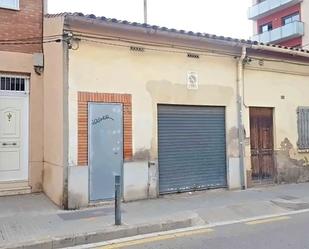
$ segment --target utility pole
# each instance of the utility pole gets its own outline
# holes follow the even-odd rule
[[[146,23],[146,25],[148,21],[147,18],[148,20],[147,9],[147,0],[144,0],[144,23]]]

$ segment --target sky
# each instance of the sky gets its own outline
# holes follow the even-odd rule
[[[203,32],[231,37],[248,39],[252,33],[252,24],[247,18],[247,10],[253,0],[161,0],[148,0],[148,23],[154,25],[162,26],[170,28],[183,29],[188,31]],[[81,12],[85,14],[94,14],[98,16],[102,16],[124,20],[139,22],[143,22],[143,0],[48,0],[48,13],[73,12]]]

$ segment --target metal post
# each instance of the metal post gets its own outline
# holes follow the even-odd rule
[[[116,175],[115,178],[115,225],[121,225],[121,179],[119,175]]]

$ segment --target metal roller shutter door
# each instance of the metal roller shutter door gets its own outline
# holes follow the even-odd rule
[[[159,189],[161,194],[167,193],[180,192],[202,189],[226,187],[227,183],[226,168],[226,146],[225,123],[225,107],[219,107],[189,106],[169,105],[158,105],[158,138],[159,172]]]

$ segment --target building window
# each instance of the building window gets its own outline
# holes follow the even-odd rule
[[[286,25],[293,22],[298,21],[300,21],[300,15],[298,12],[291,15],[287,16],[286,16],[282,18],[282,25]]]
[[[28,79],[25,77],[13,76],[7,76],[3,75],[2,77],[0,74],[0,93],[17,92],[28,92]]]
[[[264,24],[260,26],[260,31],[259,29],[260,33],[263,33],[269,31],[273,29],[272,24],[273,23],[266,23],[268,24]]]
[[[19,0],[0,0],[0,8],[14,9],[15,10],[19,9]]]
[[[309,148],[309,107],[299,107],[297,111],[297,115],[298,135],[298,143],[297,141],[298,149],[301,150],[308,150]]]

